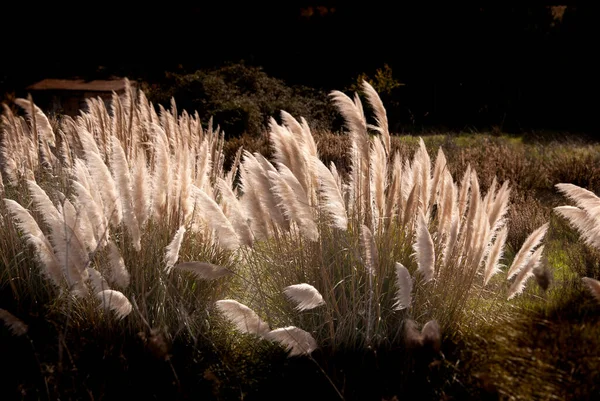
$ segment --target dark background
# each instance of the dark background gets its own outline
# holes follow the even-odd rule
[[[25,86],[43,78],[66,77],[102,78],[112,74],[159,83],[166,71],[191,72],[242,60],[249,65],[261,66],[270,75],[285,80],[289,85],[301,84],[326,90],[345,89],[363,72],[371,76],[386,63],[392,68],[394,77],[406,85],[395,91],[395,100],[403,110],[398,119],[415,118],[423,125],[462,129],[498,126],[507,131],[546,129],[597,134],[598,65],[594,60],[598,51],[598,7],[590,3],[567,3],[561,18],[552,15],[554,3],[511,4],[507,2],[464,5],[443,3],[365,2],[279,2],[267,5],[247,1],[239,4],[229,2],[186,4],[170,1],[134,5],[94,2],[65,5],[47,2],[40,5],[23,3],[1,6],[3,56],[0,65],[0,90],[20,94]]]

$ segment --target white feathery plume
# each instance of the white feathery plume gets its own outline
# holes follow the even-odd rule
[[[360,235],[361,233],[361,245],[363,252],[363,256],[364,264],[368,272],[372,275],[376,275],[376,268],[378,264],[378,253],[375,241],[373,235],[371,231],[366,225],[362,225]]]
[[[352,142],[351,155],[351,182],[352,206],[356,203],[362,213],[365,221],[371,224],[370,189],[370,173],[369,138],[367,130],[366,122],[359,97],[355,97],[355,102],[341,91],[332,91],[330,95],[334,103],[344,118],[346,126],[350,132],[350,137]]]
[[[270,129],[270,138],[274,144],[274,159],[280,164],[282,164],[289,168],[289,169],[302,187],[304,192],[308,194],[311,193],[310,181],[307,160],[308,155],[300,146],[298,141],[287,127],[278,125],[275,120],[271,117]]]
[[[484,198],[483,197],[483,202],[484,210],[485,210],[487,214],[489,214],[491,210],[491,206],[496,197],[497,178],[494,176],[492,181]]]
[[[509,289],[508,294],[508,300],[512,299],[515,296],[520,294],[523,290],[527,280],[534,274],[533,270],[537,268],[541,262],[541,258],[544,247],[542,244],[531,256],[527,261],[525,266],[519,271],[515,280]]]
[[[0,308],[0,321],[4,321],[4,326],[10,330],[12,335],[17,336],[21,336],[26,334],[28,330],[28,327],[23,321],[4,309]]]
[[[179,252],[181,245],[183,241],[186,230],[185,226],[180,226],[173,238],[169,244],[166,248],[165,259],[166,271],[168,275],[177,261],[179,257]]]
[[[229,187],[233,187],[235,179],[237,175],[241,161],[241,157],[243,152],[243,148],[244,147],[240,146],[237,151],[233,162],[229,172],[226,174],[225,181],[227,181]]]
[[[73,153],[71,150],[68,139],[62,130],[59,129],[58,132],[60,140],[60,147],[58,153],[60,157],[63,164],[69,168],[72,168],[73,164],[73,159],[72,155]]]
[[[123,220],[132,240],[133,246],[136,251],[141,251],[141,235],[139,225],[134,210],[132,192],[132,181],[129,166],[123,149],[121,143],[117,137],[111,136],[111,166],[113,178],[115,182],[118,195],[121,201]]]
[[[274,158],[278,163],[283,164],[289,167],[293,170],[295,170],[293,166],[295,158],[299,156],[299,150],[297,148],[293,134],[285,127],[278,125],[275,120],[271,117],[269,121],[269,139],[273,144]]]
[[[19,164],[16,159],[21,153],[12,151],[6,143],[6,138],[2,143],[0,150],[0,155],[2,159],[3,163],[4,172],[9,183],[13,186],[18,185],[20,173],[19,168]]]
[[[318,151],[317,146],[308,124],[304,117],[301,117],[301,123],[304,140],[304,145],[308,151],[308,155],[315,157],[319,156],[318,155]]]
[[[467,253],[474,249],[473,242],[477,240],[476,232],[477,225],[480,221],[476,218],[481,215],[482,210],[479,183],[477,175],[474,170],[471,174],[471,188],[470,197],[465,226],[467,228],[466,237],[464,245],[466,248],[464,253]]]
[[[366,123],[362,110],[357,107],[350,97],[339,91],[333,91],[329,94],[335,105],[344,118],[348,129],[357,133],[366,134]],[[363,142],[367,139],[363,137]]]
[[[452,253],[456,246],[460,229],[460,225],[461,221],[458,212],[458,203],[454,202],[452,206],[452,214],[450,224],[446,241],[444,245],[443,254],[443,266],[448,266],[449,257]],[[458,191],[456,185],[454,185],[454,195],[456,195]]]
[[[438,202],[440,206],[439,211],[439,217],[438,232],[440,235],[444,235],[450,231],[452,226],[452,223],[456,209],[457,197],[457,192],[450,172],[446,170],[443,174],[441,185],[443,189],[440,193],[440,198]]]
[[[130,276],[127,270],[123,259],[116,244],[112,241],[108,241],[108,258],[110,269],[108,277],[111,283],[115,284],[120,287],[124,288],[128,286],[130,281]]]
[[[492,276],[499,272],[501,266],[498,262],[503,256],[504,247],[507,237],[508,231],[508,227],[504,226],[497,234],[493,244],[488,255],[484,271],[484,286],[487,285]]]
[[[63,278],[61,268],[50,243],[39,227],[37,223],[27,210],[13,200],[8,199],[4,199],[6,207],[17,221],[17,225],[22,232],[29,243],[33,244],[37,251],[37,255],[44,267],[43,271],[46,276],[51,279],[55,285],[60,286]]]
[[[282,122],[294,136],[299,143],[304,145],[305,138],[304,137],[303,129],[301,125],[292,115],[282,109],[280,112]]]
[[[416,160],[413,162],[419,166],[419,171],[421,175],[420,180],[420,186],[421,190],[420,199],[420,205],[428,214],[428,209],[430,197],[431,183],[431,160],[426,148],[425,144],[422,138],[419,138],[419,149],[415,155],[414,159]]]
[[[65,224],[62,213],[59,212],[43,189],[42,189],[33,181],[29,180],[27,183],[37,211],[40,212],[45,223],[50,227],[51,233],[50,240],[53,246],[54,252],[59,265],[65,274],[69,285],[82,289],[82,275],[85,271],[84,269],[88,261],[88,257],[72,228]],[[76,293],[83,296],[84,292],[77,291]]]
[[[397,261],[395,265],[396,279],[396,284],[397,290],[395,295],[395,299],[394,310],[400,310],[405,309],[410,307],[412,299],[413,280],[407,268]]]
[[[196,160],[194,176],[194,184],[199,188],[203,189],[205,185],[208,181],[209,175],[211,168],[211,158],[209,150],[209,140],[205,138],[197,149],[196,152]]]
[[[71,174],[74,180],[78,181],[80,185],[82,185],[86,190],[86,191],[90,192],[90,182],[93,182],[84,161],[79,158],[75,158],[73,165],[71,169]]]
[[[288,326],[288,327],[276,329],[271,331],[266,334],[265,338],[270,339],[268,340],[279,342],[290,351],[289,357],[305,354],[308,355],[314,351],[318,346],[314,338],[307,332],[294,326]]]
[[[471,168],[469,163],[466,169],[462,180],[460,184],[459,196],[458,201],[458,213],[459,219],[462,219],[465,213],[467,206],[468,195],[470,187],[471,181]]]
[[[96,294],[102,291],[107,290],[111,290],[107,282],[104,278],[99,271],[91,267],[86,268],[88,275],[88,279],[92,287],[93,293]]]
[[[27,238],[34,237],[41,239],[43,241],[47,241],[45,236],[34,219],[28,211],[15,201],[10,199],[5,198],[4,201],[6,207],[13,216],[13,218],[17,220],[17,226]],[[51,249],[51,244],[47,242],[48,247]]]
[[[279,198],[278,206],[284,210],[284,215],[289,219],[295,221],[298,225],[301,231],[309,240],[314,241],[318,240],[319,234],[318,228],[314,220],[311,208],[309,204],[305,193],[302,187],[291,171],[284,164],[278,164],[279,169],[279,173],[269,171],[268,175],[272,185],[273,194]]]
[[[372,141],[372,149],[370,161],[371,181],[371,198],[374,205],[374,213],[376,218],[381,219],[385,218],[385,212],[386,208],[385,201],[385,190],[387,182],[387,177],[388,173],[387,168],[387,158],[382,140],[379,137]],[[378,226],[381,224],[376,220]]]
[[[134,211],[139,227],[143,228],[149,217],[151,196],[150,176],[147,169],[145,152],[140,150],[134,162],[132,176],[132,195],[134,202]]]
[[[278,173],[272,164],[261,155],[257,153],[254,154],[244,151],[244,167],[246,174],[243,176],[248,179],[242,180],[244,193],[253,190],[260,204],[260,209],[251,212],[254,214],[259,211],[261,212],[258,216],[265,221],[265,214],[277,226],[289,229],[289,221],[283,214],[273,193],[271,180],[269,179],[268,172]],[[254,225],[262,224],[254,220]]]
[[[333,161],[332,162],[331,160],[329,169],[337,186],[340,191],[342,195],[342,200],[346,199],[345,198],[346,191],[347,187],[346,186],[343,182],[342,178],[337,170],[337,169]]]
[[[496,194],[495,199],[490,204],[489,212],[488,213],[490,225],[492,227],[492,231],[496,231],[500,227],[502,226],[504,217],[508,210],[508,205],[510,194],[509,182],[506,180]]]
[[[104,207],[102,197],[96,183],[92,178],[86,165],[84,160],[77,158],[74,162],[74,167],[72,171],[73,175],[78,182],[85,187],[95,202],[101,210],[103,215]]]
[[[433,241],[428,229],[426,220],[422,210],[418,214],[416,233],[416,240],[413,246],[415,253],[418,267],[417,271],[421,274],[426,282],[433,278],[435,269],[435,253]]]
[[[428,347],[437,352],[439,352],[441,345],[441,331],[438,322],[435,320],[429,320],[423,327],[421,331],[422,340],[422,344]]]
[[[355,92],[354,95],[353,101],[354,105],[362,120],[365,121],[365,130],[366,128],[366,118],[364,113],[364,109],[361,101],[358,92]]]
[[[517,253],[508,271],[507,275],[507,279],[510,279],[519,272],[528,261],[535,247],[538,246],[541,241],[545,235],[549,226],[549,223],[545,223],[537,229],[530,234],[524,242],[520,249]]]
[[[472,230],[474,234],[472,238],[471,245],[467,252],[467,265],[471,268],[467,271],[477,271],[482,261],[486,254],[486,251],[489,251],[489,243],[493,237],[493,233],[491,233],[491,228],[489,225],[489,221],[486,214],[483,203],[480,202],[477,206],[477,211],[476,211],[474,224]]]
[[[404,225],[409,228],[409,231],[412,231],[412,224],[414,220],[417,213],[419,202],[418,203],[419,193],[419,186],[417,181],[412,188],[406,201],[404,208],[403,219],[402,221]]]
[[[121,292],[113,290],[104,290],[97,293],[96,296],[101,302],[101,308],[105,310],[113,310],[117,316],[117,318],[122,319],[128,315],[132,310],[132,306],[128,299],[124,296]]]
[[[389,155],[391,150],[391,143],[386,110],[378,94],[372,86],[365,80],[363,80],[361,85],[369,103],[373,110],[377,124],[375,129],[380,132],[386,155]]]
[[[263,239],[269,237],[269,229],[268,224],[271,219],[268,213],[264,208],[259,196],[260,188],[253,184],[253,181],[262,181],[257,175],[262,175],[262,169],[258,163],[253,163],[249,166],[247,157],[240,169],[240,184],[239,188],[243,194],[240,198],[240,204],[249,221],[249,225],[251,229],[253,236],[258,239]],[[270,196],[270,185],[267,178],[267,185],[269,189]],[[275,204],[276,212],[281,215],[276,205]],[[250,157],[254,156],[248,154]]]
[[[553,208],[557,213],[567,219],[572,226],[575,227],[582,237],[587,245],[600,249],[600,223],[597,217],[592,217],[587,211],[574,206],[560,206]]]
[[[444,186],[445,173],[447,172],[447,161],[444,153],[441,147],[439,146],[434,167],[433,176],[431,184],[430,199],[429,206],[440,202],[437,200],[438,192],[443,192],[444,190],[443,186]]]
[[[326,304],[322,296],[316,288],[309,284],[304,283],[289,286],[284,288],[283,293],[289,298],[297,304],[296,308],[298,311],[302,311],[312,309],[324,304]]]
[[[80,206],[80,208],[84,208],[88,219],[91,225],[91,229],[98,246],[101,248],[105,246],[108,236],[108,222],[105,217],[101,206],[96,203],[87,189],[77,181],[72,181],[72,184],[75,190],[77,198],[77,202]]]
[[[400,201],[402,207],[399,209],[404,210],[405,206],[413,188],[415,183],[414,180],[413,168],[411,164],[410,160],[406,159],[403,162],[401,181],[401,192]]]
[[[206,223],[211,229],[215,231],[219,244],[225,249],[232,250],[239,248],[240,242],[232,224],[215,201],[202,190],[193,185],[192,186],[192,191],[198,207],[202,214]]]
[[[35,124],[39,138],[44,142],[48,142],[53,148],[55,145],[56,139],[50,123],[48,119],[41,109],[30,100],[22,98],[17,98],[13,102],[24,109],[28,116],[32,121],[35,120]]]
[[[387,190],[386,209],[384,217],[391,223],[394,213],[399,213],[401,205],[400,204],[400,198],[402,171],[402,163],[400,155],[397,150],[393,158],[392,171],[392,176],[388,191]]]
[[[227,181],[219,177],[217,180],[217,185],[221,194],[222,201],[227,207],[227,212],[226,214],[228,219],[231,223],[239,239],[241,244],[250,247],[252,247],[254,241],[251,229],[248,225],[241,205]]]
[[[4,195],[4,190],[5,192],[3,179],[2,177],[2,173],[0,169],[0,197],[3,197]]]
[[[600,198],[590,191],[570,183],[561,183],[554,185],[558,190],[566,196],[575,202],[577,206],[593,214],[600,213]],[[595,211],[597,213],[592,213]]]
[[[86,153],[90,152],[93,153],[100,154],[100,151],[92,134],[86,127],[79,123],[77,126],[76,132],[80,143],[85,154]]]
[[[583,276],[582,281],[586,286],[589,292],[600,302],[600,281],[597,280],[589,277],[584,277]]]
[[[229,299],[216,301],[215,305],[220,312],[224,314],[227,319],[233,324],[234,324],[237,330],[244,333],[254,334],[263,337],[269,333],[270,329],[268,324],[259,318],[259,317],[253,310],[237,301]]]
[[[123,212],[121,202],[119,201],[117,188],[108,168],[98,153],[86,151],[86,159],[88,163],[88,168],[90,175],[93,179],[98,187],[102,189],[100,193],[102,197],[105,215],[113,226],[117,228],[122,220]]]
[[[78,203],[76,208],[68,199],[65,199],[63,206],[63,215],[65,222],[73,231],[87,252],[93,252],[97,249],[98,245],[95,234],[94,228],[83,205]]]
[[[232,271],[224,267],[205,262],[193,261],[185,262],[175,265],[173,269],[178,270],[190,272],[194,274],[198,278],[204,280],[212,280],[227,276],[233,273]]]
[[[152,124],[154,139],[154,159],[152,164],[154,167],[152,174],[152,204],[154,217],[158,219],[166,217],[168,202],[168,195],[172,186],[171,179],[171,173],[168,141],[165,137],[164,130],[155,124]]]
[[[319,186],[322,199],[320,203],[321,208],[332,218],[334,227],[343,230],[347,230],[348,220],[342,192],[335,177],[329,169],[316,157],[311,157],[311,160],[313,167],[317,172]]]
[[[38,186],[36,182],[31,180],[27,181],[29,191],[35,205],[36,210],[40,213],[44,221],[53,229],[60,225],[62,218],[56,207],[42,188]]]

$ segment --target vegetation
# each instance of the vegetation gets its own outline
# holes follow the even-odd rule
[[[598,393],[598,308],[594,297],[600,297],[597,212],[600,201],[592,191],[599,191],[598,145],[569,143],[539,145],[512,138],[485,135],[404,137],[390,135],[385,108],[373,87],[365,81],[360,98],[333,91],[330,98],[343,117],[347,134],[314,132],[308,121],[284,112],[269,121],[268,133],[252,141],[247,136],[226,142],[222,132],[176,106],[155,108],[144,93],[129,89],[121,99],[115,95],[109,111],[101,100],[89,100],[87,112],[51,123],[30,99],[14,101],[27,115],[21,118],[6,106],[2,118],[0,191],[2,195],[0,294],[1,344],[9,397],[23,399],[139,398],[288,399],[390,399],[418,393],[423,399],[546,398],[574,395],[583,399]],[[363,100],[374,113],[365,117]],[[586,349],[574,347],[574,340],[587,344]],[[563,206],[567,198],[577,206]]]
[[[329,130],[332,126],[334,114],[333,108],[319,92],[307,87],[289,87],[282,81],[267,75],[261,68],[246,65],[241,63],[208,70],[198,70],[192,73],[167,73],[163,84],[148,87],[148,97],[151,101],[168,106],[171,97],[177,99],[178,107],[191,113],[198,112],[202,122],[214,118],[229,138],[240,136],[245,133],[254,137],[259,136],[267,127],[269,118],[277,114],[280,110],[285,110],[294,115],[301,115],[308,119],[312,127],[321,130]]]

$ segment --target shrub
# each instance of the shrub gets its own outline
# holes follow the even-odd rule
[[[204,122],[213,117],[229,137],[236,137],[246,133],[252,136],[259,136],[267,126],[269,116],[277,115],[281,109],[297,115],[301,115],[309,120],[313,128],[324,129],[331,129],[333,111],[324,96],[315,90],[307,87],[289,87],[281,80],[268,76],[260,67],[253,67],[242,64],[235,64],[211,70],[201,70],[188,74],[166,73],[166,84],[151,88],[148,96],[151,101],[167,104],[172,96],[176,98],[180,108],[193,112],[197,111]]]

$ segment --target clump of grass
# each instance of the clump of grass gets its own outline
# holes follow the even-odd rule
[[[230,375],[251,376],[232,367],[240,361],[252,367],[264,354],[288,366],[306,364],[318,369],[327,388],[336,396],[351,396],[352,388],[341,385],[345,377],[328,358],[361,355],[375,366],[379,349],[407,361],[393,372],[419,372],[406,377],[400,389],[414,388],[409,381],[418,376],[421,384],[433,377],[440,379],[451,367],[441,356],[454,339],[490,324],[503,325],[519,307],[530,307],[540,295],[535,288],[523,299],[509,302],[505,299],[519,294],[528,278],[543,276],[546,259],[555,256],[541,239],[546,236],[548,213],[538,202],[512,195],[521,213],[509,208],[512,189],[547,185],[547,173],[530,174],[539,152],[526,152],[519,142],[503,143],[501,138],[481,138],[489,152],[477,153],[474,148],[446,154],[438,143],[455,150],[460,138],[431,137],[428,145],[420,138],[405,142],[390,136],[385,110],[377,94],[365,83],[363,89],[375,117],[365,116],[361,99],[334,92],[332,97],[346,121],[347,135],[313,134],[307,122],[282,112],[281,124],[272,119],[267,142],[227,144],[231,162],[227,166],[224,135],[175,106],[157,111],[142,94],[129,89],[123,99],[115,96],[109,111],[100,100],[89,100],[88,111],[74,119],[63,117],[57,130],[30,101],[19,101],[29,115],[27,120],[4,111],[1,150],[2,204],[2,297],[41,305],[59,327],[51,334],[60,340],[60,361],[66,354],[64,346],[77,348],[76,336],[96,330],[110,347],[122,345],[121,335],[131,336],[169,370],[174,382],[181,382],[181,369],[190,359],[176,360],[189,347],[219,360],[203,362],[205,383],[214,390]],[[27,319],[13,300],[5,308]],[[244,336],[232,335],[229,319]],[[309,355],[283,362],[283,356]],[[80,360],[74,356],[69,366],[76,367]]]
[[[240,184],[243,194],[240,199],[258,241],[244,257],[245,268],[240,273],[242,282],[233,294],[235,298],[267,319],[273,327],[294,326],[312,334],[320,346],[332,349],[363,349],[367,347],[387,347],[405,340],[406,334],[402,321],[415,317],[422,324],[436,321],[443,334],[451,334],[471,319],[469,312],[477,308],[478,301],[498,309],[504,307],[503,297],[517,293],[520,287],[516,283],[510,293],[505,293],[508,286],[494,279],[486,289],[484,282],[498,272],[506,235],[497,235],[506,224],[510,189],[493,179],[486,194],[482,194],[477,173],[468,166],[460,181],[454,181],[441,148],[433,163],[422,139],[411,160],[398,152],[393,154],[383,106],[374,92],[366,99],[374,105],[377,125],[368,125],[358,97],[351,99],[338,91],[331,94],[347,121],[350,143],[348,176],[343,178],[334,164],[328,168],[318,158],[318,146],[308,127],[286,114],[281,125],[272,120],[270,131],[274,160],[273,164],[258,154],[245,153],[241,166]],[[325,304],[317,311],[296,312],[284,296],[284,289],[299,283],[316,287]],[[543,247],[534,253],[540,238],[522,251],[520,262],[510,270],[515,274],[524,269],[516,280],[524,282],[540,257]],[[410,305],[398,308],[398,298],[407,299],[408,285],[397,280],[397,263],[405,267],[412,289]],[[543,238],[547,226],[542,226],[539,232]],[[495,243],[493,261],[488,256]],[[369,136],[370,128],[381,135]]]

